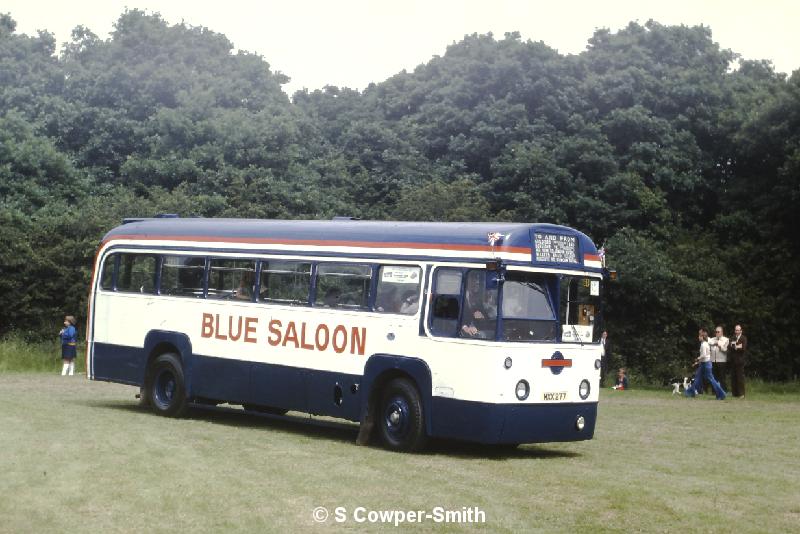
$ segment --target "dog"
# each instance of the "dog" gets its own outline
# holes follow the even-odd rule
[[[671,380],[671,385],[673,388],[672,393],[673,395],[681,393],[681,388],[682,386],[684,391],[690,387],[690,382],[687,377],[683,377],[682,384],[677,377]]]

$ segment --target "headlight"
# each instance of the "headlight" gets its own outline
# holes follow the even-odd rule
[[[578,417],[576,421],[576,428],[578,431],[582,431],[584,429],[585,425],[585,418],[582,416],[578,416]]]
[[[596,370],[602,369],[601,368],[602,364],[600,359],[596,359],[594,365]]]
[[[530,390],[530,386],[526,380],[520,380],[517,384],[515,390],[516,395],[519,400],[525,400],[529,396]]]
[[[579,395],[582,400],[586,400],[590,393],[590,384],[588,380],[585,379],[581,381],[579,388]]]
[[[505,369],[510,369],[512,366],[513,362],[511,357],[507,357],[504,362],[504,365]]]

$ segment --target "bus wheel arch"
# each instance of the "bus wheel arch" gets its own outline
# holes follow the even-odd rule
[[[144,353],[146,357],[143,362],[143,370],[139,397],[141,406],[155,409],[152,405],[152,370],[157,359],[166,354],[172,354],[180,368],[184,394],[188,400],[191,395],[191,381],[190,370],[191,362],[187,360],[192,355],[192,345],[187,335],[183,333],[163,330],[150,330],[144,339]]]
[[[395,450],[410,451],[420,450],[424,445],[430,432],[430,402],[431,380],[430,370],[424,361],[411,357],[384,355],[373,355],[365,367],[365,373],[361,385],[367,393],[362,399],[362,413],[357,444],[366,446],[377,433],[388,448]],[[404,424],[410,424],[413,430],[408,439],[399,438]],[[386,423],[392,412],[396,412],[393,424]],[[407,421],[409,415],[412,419]]]
[[[154,357],[148,365],[145,386],[145,398],[149,406],[158,414],[173,417],[181,417],[185,412],[188,405],[185,377],[182,363],[179,354],[172,352],[165,352]]]

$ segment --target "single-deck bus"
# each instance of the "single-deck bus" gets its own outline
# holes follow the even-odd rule
[[[292,221],[170,218],[129,219],[106,234],[98,250],[89,301],[87,367],[88,378],[139,386],[144,402],[159,414],[179,417],[190,403],[239,404],[250,410],[281,414],[291,410],[361,422],[357,443],[367,443],[375,433],[391,450],[419,450],[429,436],[493,444],[512,444],[592,439],[595,425],[600,371],[600,301],[605,271],[596,247],[583,232],[552,224],[387,222],[350,220]]]

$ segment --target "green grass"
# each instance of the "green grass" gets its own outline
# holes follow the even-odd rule
[[[247,415],[237,409],[195,410],[185,419],[160,418],[138,407],[132,387],[59,376],[54,373],[0,373],[0,531],[9,532],[275,531],[394,530],[392,525],[337,523],[316,524],[311,517],[315,507],[381,510],[432,510],[436,505],[455,510],[476,506],[486,513],[485,525],[406,525],[418,531],[561,532],[630,531],[783,532],[800,530],[799,395],[748,394],[747,400],[684,399],[663,390],[602,391],[595,439],[587,442],[523,446],[513,451],[436,441],[424,454],[400,454],[354,445],[357,427],[299,415],[283,419]]]
[[[62,366],[60,339],[55,336],[52,341],[31,342],[18,335],[11,335],[0,339],[0,373],[15,372],[49,372],[60,371]],[[85,372],[85,344],[78,342],[78,352],[75,362],[76,372]]]

